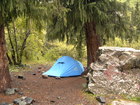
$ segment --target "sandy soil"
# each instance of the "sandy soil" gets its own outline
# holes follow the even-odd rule
[[[5,102],[13,103],[11,102],[16,98],[23,97],[21,96],[26,96],[34,98],[37,101],[32,105],[98,105],[94,101],[86,97],[85,94],[83,90],[83,84],[87,83],[86,82],[85,78],[81,77],[82,76],[76,77],[72,77],[57,79],[50,77],[47,79],[43,79],[41,75],[43,70],[44,71],[45,71],[50,68],[47,67],[42,65],[43,66],[36,66],[32,68],[32,71],[28,71],[20,72],[20,75],[24,75],[26,79],[25,80],[19,79],[15,76],[19,75],[19,71],[18,73],[11,73],[12,81],[12,87],[21,89],[19,90],[24,93],[23,95],[15,94],[16,95],[6,96],[5,94],[1,93],[0,96],[0,103]],[[33,73],[36,73],[36,75],[33,75]]]

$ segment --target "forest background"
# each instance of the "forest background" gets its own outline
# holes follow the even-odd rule
[[[55,2],[50,2],[47,7],[48,8],[42,7],[38,7],[40,8],[33,6],[30,3],[29,9],[25,10],[26,11],[24,15],[19,15],[17,18],[7,22],[5,26],[5,34],[7,46],[7,54],[9,62],[12,65],[19,65],[26,64],[28,65],[38,63],[42,63],[53,64],[59,57],[67,55],[79,60],[80,61],[85,65],[86,65],[87,61],[86,62],[87,57],[86,50],[86,44],[85,35],[84,37],[85,32],[81,31],[83,32],[78,31],[74,33],[69,31],[69,33],[73,34],[72,38],[68,41],[65,36],[62,41],[62,38],[60,34],[59,36],[58,29],[60,33],[60,31],[59,27],[61,27],[62,22],[57,21],[58,27],[56,24],[54,29],[51,27],[52,21],[52,16],[58,14],[58,13],[54,14],[54,12],[52,15],[52,11],[56,11]],[[121,22],[117,25],[116,31],[110,31],[108,35],[104,35],[102,38],[102,42],[101,45],[104,46],[110,46],[129,47],[137,49],[140,49],[140,1],[138,0],[117,0],[122,7],[122,13],[120,12],[115,12],[118,17],[119,17]],[[63,7],[60,8],[59,16],[62,21],[64,21],[63,25],[68,22],[67,21],[64,14],[70,11]],[[97,30],[101,37],[103,33],[101,28],[97,26]],[[107,23],[111,24],[107,27],[110,30],[114,30],[114,24]],[[54,8],[50,11],[49,8]],[[114,19],[113,19],[109,21],[114,21]],[[21,6],[24,8],[22,4]]]

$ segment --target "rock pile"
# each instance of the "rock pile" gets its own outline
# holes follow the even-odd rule
[[[19,105],[31,105],[34,101],[34,99],[29,97],[20,97],[22,98],[18,98],[13,101],[14,104]]]
[[[0,104],[1,105],[31,105],[34,104],[32,103],[36,101],[33,99],[34,98],[24,96],[25,97],[18,98],[13,101],[14,102],[10,104],[5,102],[1,103]]]
[[[20,98],[18,98],[13,100],[13,103],[10,104],[6,102],[0,103],[0,105],[33,105],[31,104],[35,102],[35,100],[33,98],[25,96],[24,96]],[[23,92],[20,92],[18,88],[8,88],[5,90],[5,94],[8,95],[13,95],[17,93],[17,94],[22,95],[23,95]]]
[[[140,96],[140,50],[136,50],[131,48],[127,48],[111,47],[101,47],[99,50],[100,55],[98,60],[94,63],[91,64],[91,69],[89,73],[88,72],[88,77],[89,81],[88,86],[89,91],[93,93],[94,94],[106,95],[107,94],[125,94],[133,96]]]

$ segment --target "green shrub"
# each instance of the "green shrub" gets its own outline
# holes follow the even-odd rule
[[[47,50],[45,56],[43,57],[45,57],[47,61],[54,61],[58,59],[59,57],[64,56],[70,56],[75,58],[76,52],[74,49],[74,46],[72,45],[67,45],[66,43],[62,42],[55,42],[55,46],[52,47]]]

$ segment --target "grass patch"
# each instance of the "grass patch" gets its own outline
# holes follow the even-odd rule
[[[128,40],[122,40],[121,38],[117,37],[116,36],[115,40],[109,39],[109,42],[108,40],[105,46],[109,46],[118,47],[128,47],[140,50],[140,39],[139,37],[138,41],[132,40],[131,44]]]
[[[19,72],[21,70],[16,66],[9,66],[9,71],[12,72]]]
[[[138,102],[140,103],[140,97],[126,97],[127,100]]]
[[[9,71],[12,72],[19,72],[31,70],[31,66],[27,65],[17,66],[19,65],[11,65],[13,66],[9,66]]]
[[[96,101],[96,99],[97,95],[92,94],[91,92],[87,92],[83,91],[83,96],[84,96],[88,99],[92,101]]]

